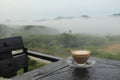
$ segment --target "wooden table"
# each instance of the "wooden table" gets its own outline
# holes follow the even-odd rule
[[[96,62],[97,63],[93,66],[89,68],[87,68],[81,69],[72,67],[67,64],[66,63],[67,58],[66,58],[48,65],[26,73],[15,77],[11,79],[14,80],[120,80],[120,61],[111,60],[98,58],[95,58]],[[95,57],[91,57],[92,60]]]

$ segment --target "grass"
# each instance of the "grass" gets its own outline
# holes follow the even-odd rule
[[[96,57],[108,59],[115,60],[119,60],[120,62],[120,53],[115,54],[103,53],[98,53],[100,54],[95,54],[92,56]]]
[[[102,48],[101,50],[103,50],[104,52],[113,53],[111,54],[115,53],[119,53],[120,51],[120,43],[116,43],[109,45]]]
[[[29,61],[29,71],[39,68],[48,64],[49,63],[41,62],[43,61],[38,61],[31,59]],[[23,69],[21,69],[17,72],[18,76],[19,74],[23,74]]]

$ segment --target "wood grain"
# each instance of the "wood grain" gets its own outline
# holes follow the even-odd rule
[[[93,58],[97,61],[95,65],[90,68],[81,68],[83,69],[71,67],[67,65],[66,60],[67,58],[53,63],[48,65],[41,68],[39,68],[30,72],[28,72],[22,75],[20,75],[16,77],[12,78],[12,80],[120,80],[120,61],[111,60],[98,58],[91,57],[92,60]]]

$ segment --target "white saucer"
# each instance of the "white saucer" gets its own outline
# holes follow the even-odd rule
[[[89,59],[86,64],[82,65],[77,65],[74,61],[72,57],[71,57],[66,60],[66,61],[69,66],[79,68],[88,68],[93,66],[96,62],[97,61]]]

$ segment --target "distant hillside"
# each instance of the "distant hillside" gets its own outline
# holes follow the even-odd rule
[[[38,34],[55,34],[59,32],[60,31],[55,30],[57,29],[47,27],[45,26],[38,26],[32,25],[29,25],[22,27],[21,30],[29,33]]]
[[[120,16],[120,13],[115,14],[117,13],[113,14],[113,16]]]
[[[55,34],[60,32],[56,30],[57,29],[47,27],[45,26],[40,26],[30,25],[22,26],[10,27],[6,25],[0,24],[0,37],[7,37],[11,36],[20,35],[30,34],[34,35],[47,34]],[[19,28],[18,29],[18,27],[19,27]]]
[[[73,16],[63,17],[58,17],[54,18],[54,20],[58,20],[65,19],[69,19],[82,18],[90,18],[90,16],[86,15],[82,15],[80,16],[75,16],[77,17]]]

